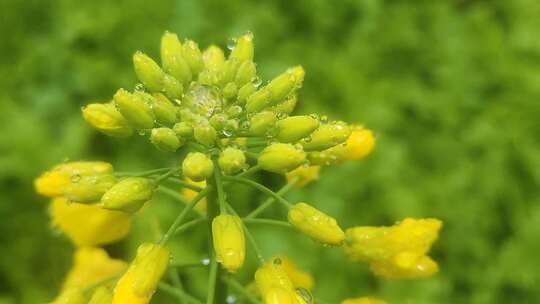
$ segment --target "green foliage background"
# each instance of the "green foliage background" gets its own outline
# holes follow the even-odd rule
[[[316,276],[316,296],[336,304],[345,296],[376,295],[396,303],[540,303],[540,19],[539,0],[447,1],[368,0],[230,1],[206,0],[128,1],[0,0],[0,280],[0,303],[42,303],[55,295],[71,259],[71,245],[48,226],[47,201],[33,193],[32,180],[41,171],[65,159],[107,159],[120,169],[146,169],[170,163],[175,159],[153,150],[142,137],[127,141],[112,140],[92,131],[82,120],[79,108],[90,101],[108,99],[118,87],[132,88],[136,81],[131,65],[131,53],[139,49],[157,57],[160,35],[167,29],[197,40],[204,48],[212,42],[224,47],[228,38],[250,30],[255,33],[257,66],[267,80],[291,65],[302,64],[307,72],[298,112],[323,112],[332,117],[362,123],[377,131],[378,143],[375,153],[366,160],[325,169],[321,181],[289,196],[293,200],[305,200],[339,218],[343,226],[389,224],[408,216],[441,218],[446,224],[432,254],[441,264],[441,272],[432,279],[417,281],[385,281],[374,278],[364,265],[348,262],[339,249],[321,248],[305,238],[285,230],[263,227],[254,231],[266,255],[285,252]],[[108,248],[113,255],[130,258],[135,245],[159,228],[142,214],[131,239]],[[175,256],[190,259],[204,257],[205,239],[192,232],[175,243]],[[232,196],[241,211],[254,207],[263,198],[258,194],[239,187]],[[178,206],[164,198],[156,200],[152,213],[162,219],[161,227],[166,227]],[[188,283],[198,295],[203,296],[205,273],[193,273]],[[278,176],[264,175],[265,182],[276,188],[283,182]],[[254,267],[252,263],[240,278],[248,283]],[[154,303],[170,303],[170,299],[159,295]],[[284,216],[278,208],[267,216]]]

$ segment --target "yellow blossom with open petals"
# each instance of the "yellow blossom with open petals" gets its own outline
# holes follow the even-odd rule
[[[442,225],[441,221],[434,219],[416,219],[408,218],[393,226],[389,227],[359,227],[351,228],[346,231],[347,238],[345,250],[352,259],[369,262],[372,270],[375,274],[387,278],[417,278],[430,276],[438,271],[437,263],[432,260],[427,254],[432,244],[438,237],[439,231]]]
[[[68,203],[66,199],[60,197],[52,200],[50,207],[50,212],[52,219],[52,225],[58,228],[74,242],[78,246],[93,246],[107,244],[117,241],[125,237],[129,232],[131,221],[131,215],[122,212],[106,210],[97,205],[90,205],[74,203]]]

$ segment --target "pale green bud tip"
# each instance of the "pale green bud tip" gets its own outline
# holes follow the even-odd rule
[[[277,123],[277,127],[278,131],[276,138],[281,142],[295,142],[307,136],[313,132],[319,125],[319,121],[315,117],[307,116],[291,116],[281,120]]]
[[[249,134],[256,136],[261,136],[265,135],[268,130],[273,126],[277,119],[276,114],[270,111],[263,111],[253,115],[250,121]]]
[[[156,62],[144,53],[137,51],[133,56],[133,61],[135,72],[140,81],[151,91],[156,92],[162,91],[164,88],[164,82],[165,74]]]
[[[102,207],[106,209],[122,211],[132,213],[138,211],[145,203],[151,199],[155,189],[155,182],[151,179],[139,177],[129,177],[119,182],[107,191],[102,197],[101,202]]]
[[[220,155],[218,160],[218,164],[225,174],[230,174],[228,175],[234,174],[238,172],[246,166],[246,159],[243,151],[239,149],[231,147],[228,147],[222,151]]]
[[[180,148],[183,144],[172,129],[168,128],[153,128],[151,134],[150,139],[153,145],[160,150],[168,152],[174,152]]]
[[[250,113],[258,112],[267,107],[270,103],[271,94],[269,90],[265,88],[262,89],[257,91],[248,97],[246,107],[247,112]]]
[[[192,78],[192,74],[190,68],[187,63],[182,54],[182,46],[176,34],[168,32],[165,32],[161,40],[161,58],[163,67],[166,72],[173,76],[177,79],[182,83],[189,82]]]
[[[198,152],[192,152],[187,155],[183,162],[182,167],[183,174],[187,177],[196,182],[199,182],[205,180],[210,177],[213,173],[214,168],[212,160],[206,155],[202,153]]]
[[[222,49],[214,45],[213,45],[209,47],[203,52],[203,61],[206,69],[207,69],[214,72],[220,70],[225,62],[225,57],[224,53]]]
[[[274,143],[264,149],[258,158],[258,163],[261,168],[267,171],[282,174],[284,174],[302,165],[306,160],[306,153],[302,149],[291,144],[278,143]]]
[[[232,50],[229,58],[234,58],[241,62],[247,60],[253,60],[254,50],[253,35],[250,31],[244,35],[238,38],[237,39],[236,44]]]
[[[192,136],[193,134],[193,128],[191,124],[186,122],[178,122],[180,123],[176,123],[173,127],[173,130],[179,137],[184,138],[188,138]]]
[[[164,95],[160,93],[153,94],[153,98],[150,99],[152,104],[152,109],[155,115],[156,120],[160,123],[166,125],[170,125],[175,123],[177,119],[177,107]]]
[[[82,108],[82,113],[85,120],[91,125],[99,131],[107,135],[115,137],[123,138],[131,136],[133,134],[133,130],[129,125],[127,121],[112,103],[108,103],[104,104],[100,103],[93,103]]]
[[[132,286],[134,294],[140,297],[147,297],[152,295],[168,266],[170,258],[170,254],[168,249],[158,244],[145,243],[140,246],[137,251],[137,255],[133,263],[131,271],[133,271],[133,284]]]
[[[117,107],[120,112],[125,118],[134,128],[141,129],[149,129],[153,127],[155,118],[152,110],[149,105],[149,102],[145,102],[145,98],[144,95],[138,94],[133,94],[123,89],[119,89],[116,93],[113,98],[115,103]]]
[[[307,138],[303,139],[301,142],[305,150],[310,151],[316,150],[318,151],[326,149],[337,145],[343,143],[347,140],[351,133],[351,129],[346,123],[342,122],[335,122],[331,123],[322,125],[316,130]]]
[[[324,244],[333,245],[339,245],[345,240],[345,234],[341,228],[338,225],[335,219],[331,217],[311,206],[305,203],[298,203],[291,208],[288,213],[288,219],[291,224],[307,235],[311,237],[311,238]]]
[[[271,94],[270,98],[272,103],[276,103],[281,101],[301,87],[305,74],[304,70],[301,66],[297,66],[289,69],[287,71],[273,79],[267,86],[267,88]]]
[[[204,68],[204,64],[201,52],[196,42],[187,39],[183,45],[183,57],[187,63],[191,70],[194,76],[199,74]]]

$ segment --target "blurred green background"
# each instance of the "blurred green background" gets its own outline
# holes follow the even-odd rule
[[[134,1],[2,0],[0,6],[0,303],[42,303],[54,297],[70,264],[72,246],[49,226],[46,199],[34,195],[32,181],[40,172],[65,159],[105,159],[121,170],[160,167],[175,160],[156,151],[141,137],[123,142],[102,136],[87,126],[81,118],[80,107],[90,101],[108,99],[118,87],[133,88],[136,81],[131,65],[131,54],[140,49],[157,58],[160,35],[167,29],[198,41],[203,48],[212,43],[225,47],[227,39],[250,30],[255,34],[257,66],[266,80],[293,65],[302,64],[307,72],[298,112],[324,112],[331,117],[364,124],[376,131],[378,141],[375,153],[362,161],[325,169],[320,181],[290,195],[291,200],[305,200],[337,217],[344,226],[389,224],[408,216],[441,218],[446,224],[432,254],[441,265],[441,272],[431,279],[416,281],[387,281],[374,278],[365,265],[348,262],[340,250],[323,248],[290,231],[263,226],[253,230],[266,255],[285,252],[316,278],[315,295],[335,304],[347,296],[376,295],[393,303],[540,303],[540,62],[540,2],[536,0],[490,1],[475,0],[417,1],[398,0],[202,1]],[[108,248],[113,255],[129,258],[139,240],[149,238],[148,218],[140,217],[129,240]],[[193,258],[204,257],[205,238],[194,231],[175,242],[177,256]],[[234,193],[240,211],[257,205],[263,197],[242,187]],[[166,227],[178,206],[158,197],[153,211]],[[202,297],[205,273],[191,273],[188,284]],[[283,182],[278,176],[262,175],[265,182],[275,189]],[[238,278],[248,283],[255,265],[251,264]],[[153,303],[171,303],[167,296],[158,296]],[[267,216],[283,216],[283,212],[277,208]]]

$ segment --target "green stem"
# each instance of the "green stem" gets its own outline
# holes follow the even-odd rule
[[[205,260],[203,260],[198,262],[184,263],[174,263],[170,265],[169,266],[169,267],[176,268],[189,268],[204,267],[208,266],[208,262],[205,262]],[[206,261],[208,261],[207,259]]]
[[[219,215],[220,211],[218,200],[216,196],[216,191],[212,191],[207,197],[207,206],[208,230],[208,238],[210,254],[210,269],[206,304],[221,304],[226,303],[226,297],[227,293],[226,286],[221,280],[218,280],[221,270],[218,265],[213,244],[213,236],[212,225],[213,219]],[[208,186],[215,188],[222,187],[222,185],[216,185],[217,181],[221,182],[221,179],[207,179]],[[218,171],[218,168],[214,169]]]
[[[217,161],[214,161],[214,168],[215,166],[214,174],[214,178],[217,191],[217,195],[219,207],[221,213],[226,213],[225,202],[226,204],[226,196],[224,192],[221,173]]]
[[[167,195],[181,202],[186,205],[186,206],[190,204],[190,201],[188,200],[182,195],[175,190],[169,188],[163,185],[158,186],[158,191]],[[198,215],[200,217],[205,217],[204,213],[197,209],[193,209]]]
[[[167,179],[171,176],[175,174],[178,170],[179,169],[172,169],[170,170],[162,175],[161,175],[156,178],[155,179],[156,184],[161,182],[162,181]]]
[[[243,285],[233,278],[229,276],[224,276],[222,279],[233,289],[244,296],[250,303],[255,304],[260,304],[263,302],[261,302],[252,294],[247,291]]]
[[[251,174],[255,173],[261,170],[260,166],[256,165],[249,168],[249,169],[236,175],[236,177],[242,177],[247,176]]]
[[[201,301],[183,291],[163,282],[158,283],[158,289],[173,296],[182,301],[186,303],[199,304],[203,304]]]
[[[292,207],[292,204],[290,203],[282,197],[270,189],[263,185],[254,181],[242,177],[232,176],[227,176],[229,177],[224,177],[224,180],[226,180],[245,184],[257,189],[267,194],[275,199],[279,202],[281,203],[288,209]]]
[[[257,217],[259,214],[263,212],[269,207],[276,201],[274,197],[269,197],[258,207],[246,216],[245,218],[248,219]],[[285,185],[279,190],[275,193],[281,196],[285,194],[291,189],[292,189],[298,180],[298,178],[294,178],[290,183],[288,183]]]
[[[171,177],[169,177],[168,180],[180,185],[184,187],[198,192],[202,190],[204,188],[195,185],[189,182],[183,180],[179,178]]]
[[[265,224],[278,226],[290,228],[292,227],[288,222],[284,221],[268,219],[247,218],[246,218],[242,219],[244,223],[249,224]]]
[[[176,229],[175,234],[179,234],[192,227],[197,225],[198,224],[203,222],[206,221],[206,217],[202,218],[200,218],[192,220],[183,224]]]
[[[141,171],[129,172],[130,171],[122,172],[115,172],[115,175],[120,176],[128,176],[141,177],[148,176],[156,174],[159,174],[171,170],[171,168],[157,168],[159,169],[154,169],[145,171]]]
[[[188,214],[190,210],[192,210],[197,203],[211,191],[211,187],[207,187],[197,194],[193,199],[182,211],[177,217],[173,223],[165,234],[160,241],[159,244],[162,245],[166,244],[178,228],[184,219]]]

